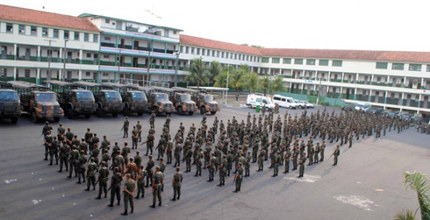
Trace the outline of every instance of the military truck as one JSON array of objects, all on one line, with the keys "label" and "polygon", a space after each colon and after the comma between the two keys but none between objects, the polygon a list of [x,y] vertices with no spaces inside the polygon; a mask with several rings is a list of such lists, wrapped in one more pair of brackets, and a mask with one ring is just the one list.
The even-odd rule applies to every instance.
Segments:
[{"label": "military truck", "polygon": [[57,93],[57,97],[61,107],[64,109],[66,116],[70,119],[83,114],[86,118],[90,118],[93,113],[95,113],[96,109],[95,99],[93,93],[89,90],[81,88],[73,83],[55,80],[45,81],[45,82],[51,89]]},{"label": "military truck", "polygon": [[138,115],[138,116],[142,116],[145,111],[148,111],[148,101],[145,93],[143,89],[144,88],[137,85],[128,85],[113,83],[103,83],[103,85],[108,86],[115,88],[120,92],[123,103],[123,111],[122,111],[124,115],[130,115],[134,113]]},{"label": "military truck", "polygon": [[196,110],[197,110],[196,105],[196,103],[191,99],[191,95],[193,91],[185,88],[178,87],[177,87],[170,88],[173,90],[172,97],[172,101],[175,108],[178,114],[186,114],[193,115]]},{"label": "military truck", "polygon": [[214,96],[205,92],[197,90],[187,88],[177,87],[172,87],[173,90],[187,92],[191,94],[191,99],[196,103],[196,107],[200,110],[200,112],[202,115],[210,112],[212,114],[216,114],[217,111],[221,111],[219,105],[215,100]]},{"label": "military truck", "polygon": [[49,87],[42,86],[27,82],[19,81],[10,81],[8,82],[14,90],[16,90],[20,97],[21,107],[24,112],[30,115],[32,121],[36,123],[43,119],[46,120],[52,120],[58,122],[63,115],[64,117],[64,112],[57,100],[57,96],[55,92],[51,91]]},{"label": "military truck", "polygon": [[113,117],[117,117],[122,111],[122,99],[120,93],[112,88],[111,86],[103,85],[97,83],[81,81],[78,81],[73,83],[76,86],[92,91],[94,95],[96,106],[96,115],[100,116],[108,114],[112,114]]},{"label": "military truck", "polygon": [[9,84],[3,83],[1,84],[0,85],[0,119],[10,119],[13,124],[16,124],[21,113],[21,105],[19,97],[16,91],[12,89],[10,88],[12,88]]},{"label": "military truck", "polygon": [[162,87],[143,87],[143,88],[147,95],[148,101],[148,110],[150,111],[154,111],[157,115],[162,114],[170,115],[174,110],[173,104],[169,99],[169,93],[173,91],[172,90]]}]

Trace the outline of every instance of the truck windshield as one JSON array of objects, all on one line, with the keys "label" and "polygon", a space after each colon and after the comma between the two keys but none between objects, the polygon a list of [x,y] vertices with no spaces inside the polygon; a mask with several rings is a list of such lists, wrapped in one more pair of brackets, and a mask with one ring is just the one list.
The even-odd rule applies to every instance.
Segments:
[{"label": "truck windshield", "polygon": [[157,101],[167,101],[168,99],[167,94],[156,94],[156,97]]},{"label": "truck windshield", "polygon": [[147,100],[145,94],[146,93],[140,92],[132,92],[132,96],[133,100],[138,101],[145,101]]},{"label": "truck windshield", "polygon": [[204,98],[205,103],[206,102],[210,102],[214,101],[214,97],[211,95],[205,95]]},{"label": "truck windshield", "polygon": [[37,100],[35,101],[50,102],[55,102],[57,101],[56,96],[56,94],[54,93],[37,93],[35,99]]},{"label": "truck windshield", "polygon": [[0,101],[14,101],[18,100],[18,96],[17,96],[16,92],[12,91],[0,91]]},{"label": "truck windshield", "polygon": [[180,95],[180,100],[183,102],[190,101],[191,99],[191,95],[189,94],[184,94]]},{"label": "truck windshield", "polygon": [[80,92],[76,92],[76,96],[78,100],[89,100],[93,101],[94,100],[94,96],[93,96],[92,92],[88,91],[78,91]]},{"label": "truck windshield", "polygon": [[105,94],[106,100],[109,101],[121,101],[121,97],[119,92],[113,91],[106,91]]}]

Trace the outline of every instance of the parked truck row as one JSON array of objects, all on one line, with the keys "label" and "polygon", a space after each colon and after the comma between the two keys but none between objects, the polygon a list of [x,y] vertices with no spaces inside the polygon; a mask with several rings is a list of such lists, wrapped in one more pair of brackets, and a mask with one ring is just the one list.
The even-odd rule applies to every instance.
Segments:
[{"label": "parked truck row", "polygon": [[17,81],[11,81],[0,84],[0,118],[10,119],[15,124],[21,114],[28,114],[33,122],[37,122],[41,120],[59,121],[61,117],[65,116],[71,119],[82,116],[89,119],[94,114],[98,116],[109,115],[116,117],[120,114],[129,115],[135,114],[141,116],[146,112],[154,112],[158,115],[168,115],[174,112],[191,115],[198,110],[202,114],[210,113],[215,115],[220,108],[213,95],[197,90],[178,87],[169,88],[159,87],[144,87],[137,85],[129,85],[114,83],[97,83],[82,81],[68,82],[53,80],[45,81],[46,85],[42,86],[27,82]]}]

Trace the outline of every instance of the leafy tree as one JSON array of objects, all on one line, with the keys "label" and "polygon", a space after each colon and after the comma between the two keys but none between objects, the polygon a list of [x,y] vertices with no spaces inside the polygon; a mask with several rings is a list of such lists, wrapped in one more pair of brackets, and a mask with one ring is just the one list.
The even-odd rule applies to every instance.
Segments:
[{"label": "leafy tree", "polygon": [[225,69],[226,70],[222,70],[219,74],[215,76],[214,81],[214,86],[219,87],[225,88],[227,84],[228,71]]},{"label": "leafy tree", "polygon": [[249,67],[246,65],[241,65],[231,73],[229,77],[229,85],[237,91],[241,89],[245,86],[246,82],[244,82],[244,78],[249,72]]},{"label": "leafy tree", "polygon": [[247,73],[243,76],[241,81],[243,82],[243,88],[247,89],[251,92],[253,92],[259,88],[259,77],[257,73],[253,72],[248,72],[250,73]]},{"label": "leafy tree", "polygon": [[271,87],[272,91],[278,92],[283,91],[284,86],[283,85],[283,77],[281,76],[277,76],[273,81],[272,79],[271,85],[272,83]]},{"label": "leafy tree", "polygon": [[419,207],[413,215],[412,210],[407,210],[397,214],[395,217],[396,220],[409,219],[411,220],[415,218],[416,213],[420,210],[421,212],[421,220],[430,220],[430,197],[429,193],[430,187],[427,176],[419,172],[415,172],[411,173],[406,171],[404,175],[405,181],[405,185],[409,188],[416,191],[419,205]]},{"label": "leafy tree", "polygon": [[219,74],[221,73],[222,69],[220,63],[216,61],[212,61],[209,68],[209,85],[214,85],[215,81],[215,77]]},{"label": "leafy tree", "polygon": [[198,88],[200,85],[207,84],[209,80],[208,73],[209,75],[209,72],[206,67],[202,60],[202,58],[197,58],[199,59],[194,59],[191,63],[189,71],[191,73],[185,79],[191,83],[196,84]]},{"label": "leafy tree", "polygon": [[260,81],[259,85],[261,92],[262,90],[264,94],[266,97],[267,93],[271,93],[272,90],[271,89],[270,80],[268,76],[264,76],[266,77],[260,78]]}]

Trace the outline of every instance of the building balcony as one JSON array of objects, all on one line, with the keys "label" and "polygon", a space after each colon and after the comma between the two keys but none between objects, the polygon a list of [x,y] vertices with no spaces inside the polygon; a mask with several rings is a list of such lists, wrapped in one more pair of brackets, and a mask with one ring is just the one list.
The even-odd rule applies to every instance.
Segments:
[{"label": "building balcony", "polygon": [[153,51],[145,50],[138,50],[134,49],[110,47],[102,46],[99,50],[104,53],[117,54],[127,55],[134,56],[148,57],[159,58],[170,59],[174,60],[177,57],[172,50],[168,50],[153,48]]},{"label": "building balcony", "polygon": [[10,55],[2,54],[1,56],[0,54],[0,59],[11,60],[15,60],[15,55]]}]

